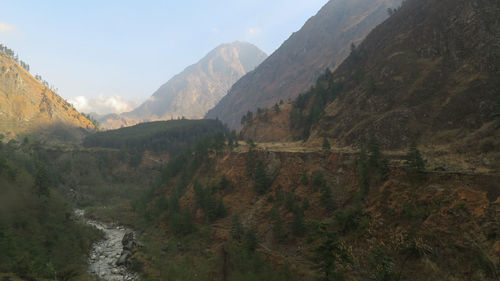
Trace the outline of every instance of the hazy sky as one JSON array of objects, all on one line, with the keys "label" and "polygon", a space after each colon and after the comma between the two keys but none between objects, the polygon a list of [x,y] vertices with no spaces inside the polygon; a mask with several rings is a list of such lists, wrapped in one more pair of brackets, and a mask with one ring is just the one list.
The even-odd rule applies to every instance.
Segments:
[{"label": "hazy sky", "polygon": [[187,66],[196,62],[217,45],[238,40],[253,43],[270,55],[279,45],[296,31],[325,4],[328,0],[217,0],[203,1],[185,0],[181,1],[151,0],[2,0],[0,19],[0,42],[17,52],[22,59],[30,64],[32,73],[39,73],[50,83],[58,87],[60,96],[81,103],[93,103],[90,107],[109,106],[118,108],[126,106],[124,100],[140,101],[149,97],[158,87]]}]

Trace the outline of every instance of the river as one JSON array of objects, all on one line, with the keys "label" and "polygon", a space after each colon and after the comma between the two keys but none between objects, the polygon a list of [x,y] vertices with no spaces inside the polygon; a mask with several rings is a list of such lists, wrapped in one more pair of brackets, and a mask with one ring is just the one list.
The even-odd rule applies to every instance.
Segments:
[{"label": "river", "polygon": [[111,281],[136,280],[138,278],[137,274],[131,271],[122,265],[116,265],[121,256],[123,251],[122,241],[125,235],[131,232],[131,230],[121,226],[117,226],[112,224],[108,224],[84,218],[84,210],[76,210],[75,212],[78,216],[83,218],[86,223],[93,226],[102,231],[105,235],[104,239],[95,243],[92,246],[89,257],[89,272],[94,275],[104,280]]}]

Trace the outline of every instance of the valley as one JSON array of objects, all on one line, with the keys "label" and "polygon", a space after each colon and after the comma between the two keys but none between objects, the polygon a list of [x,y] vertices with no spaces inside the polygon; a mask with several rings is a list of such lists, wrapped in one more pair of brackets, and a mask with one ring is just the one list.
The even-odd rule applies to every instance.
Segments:
[{"label": "valley", "polygon": [[[180,280],[213,281],[338,281],[463,280],[492,281],[500,279],[500,20],[499,0],[464,1],[460,0],[330,0],[269,57],[255,45],[240,41],[218,45],[203,58],[172,77],[147,100],[130,112],[105,115],[81,113],[57,94],[56,88],[30,71],[30,66],[2,44],[0,51],[0,281],[163,281]],[[252,27],[246,31],[248,39],[268,32]],[[209,32],[213,38],[228,32],[214,27]],[[0,21],[0,36],[7,26]]]}]

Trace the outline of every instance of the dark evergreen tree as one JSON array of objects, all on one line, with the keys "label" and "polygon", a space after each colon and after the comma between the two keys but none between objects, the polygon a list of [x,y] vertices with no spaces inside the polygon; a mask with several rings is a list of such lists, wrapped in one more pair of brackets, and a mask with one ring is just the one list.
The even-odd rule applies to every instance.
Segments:
[{"label": "dark evergreen tree", "polygon": [[249,252],[253,252],[256,250],[258,242],[257,241],[256,230],[254,229],[250,229],[245,233],[244,240],[244,244],[243,242],[245,249]]},{"label": "dark evergreen tree", "polygon": [[292,231],[293,235],[298,236],[300,236],[299,237],[304,235],[306,231],[306,227],[305,227],[303,210],[298,206],[296,206],[294,210],[294,218],[292,222]]},{"label": "dark evergreen tree", "polygon": [[242,224],[241,223],[238,215],[234,215],[232,218],[231,231],[230,229],[231,236],[234,240],[241,241],[244,235],[244,229]]},{"label": "dark evergreen tree", "polygon": [[406,156],[406,167],[408,175],[412,181],[420,181],[426,179],[425,169],[426,161],[422,157],[420,152],[417,147],[417,142],[413,141],[410,146],[409,150]]},{"label": "dark evergreen tree", "polygon": [[369,166],[366,151],[364,148],[362,148],[360,154],[358,161],[358,166],[359,184],[361,193],[363,196],[368,192],[370,183],[369,170]]},{"label": "dark evergreen tree", "polygon": [[322,149],[325,151],[329,151],[331,148],[331,146],[327,138],[326,137],[324,138],[323,139]]},{"label": "dark evergreen tree", "polygon": [[306,171],[305,170],[302,172],[301,181],[302,184],[307,186],[309,183],[309,177]]},{"label": "dark evergreen tree", "polygon": [[48,197],[50,196],[50,192],[49,188],[50,182],[46,166],[41,164],[37,171],[35,176],[34,191],[37,196],[40,197],[45,196],[43,197]]},{"label": "dark evergreen tree", "polygon": [[257,193],[261,195],[266,193],[271,183],[270,180],[266,174],[265,167],[263,162],[259,160],[256,165],[255,171],[254,182],[255,180],[254,187],[254,188]]},{"label": "dark evergreen tree", "polygon": [[500,96],[499,96],[495,105],[493,116],[493,117],[495,120],[497,124],[497,126],[500,126]]},{"label": "dark evergreen tree", "polygon": [[317,234],[321,240],[320,244],[313,249],[314,256],[313,256],[312,260],[315,264],[314,268],[318,270],[320,274],[319,281],[335,281],[344,280],[343,274],[339,273],[338,270],[339,266],[343,266],[352,263],[348,251],[343,243],[339,238],[338,234],[328,230],[326,225],[320,225],[319,229]]}]

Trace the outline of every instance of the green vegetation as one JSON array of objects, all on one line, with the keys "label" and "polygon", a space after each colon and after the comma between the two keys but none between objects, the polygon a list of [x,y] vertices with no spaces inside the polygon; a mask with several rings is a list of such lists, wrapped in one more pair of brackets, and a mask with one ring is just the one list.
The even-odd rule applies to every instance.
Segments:
[{"label": "green vegetation", "polygon": [[361,198],[365,196],[369,191],[370,185],[378,185],[387,180],[390,171],[389,168],[389,163],[388,159],[383,156],[380,150],[379,144],[377,138],[374,136],[372,136],[369,141],[367,146],[361,148],[360,154],[358,160],[358,170],[359,178],[360,194]]},{"label": "green vegetation", "polygon": [[30,70],[30,65],[25,62],[19,59],[19,56],[11,49],[4,45],[0,44],[0,52],[2,52],[8,56],[12,59],[16,61],[22,67],[27,71],[29,72]]},{"label": "green vegetation", "polygon": [[241,125],[251,124],[253,121],[253,112],[249,111],[242,117],[241,121]]},{"label": "green vegetation", "polygon": [[276,114],[279,114],[281,111],[280,107],[277,102],[273,107],[273,111],[274,110]]},{"label": "green vegetation", "polygon": [[215,195],[216,190],[208,188],[204,188],[200,183],[195,183],[194,188],[196,201],[198,206],[204,211],[207,221],[211,223],[218,219],[226,216],[227,212],[224,206],[222,199],[217,199]]},{"label": "green vegetation", "polygon": [[89,120],[95,127],[95,128],[99,129],[100,127],[100,125],[98,121],[89,114],[81,113],[81,114]]},{"label": "green vegetation", "polygon": [[325,151],[329,151],[331,148],[331,146],[327,138],[323,138],[322,150],[323,149]]},{"label": "green vegetation", "polygon": [[221,122],[216,120],[171,120],[169,121],[162,121],[139,124],[135,126],[102,132],[86,137],[83,143],[85,147],[100,147],[120,149],[142,151],[149,150],[157,152],[168,152],[174,155],[178,154],[193,146],[204,137],[220,133],[227,134],[227,130]]},{"label": "green vegetation", "polygon": [[411,181],[415,182],[419,182],[426,179],[425,168],[426,162],[422,157],[420,151],[418,150],[416,142],[412,142],[410,146],[409,150],[406,156],[406,165],[407,173]]},{"label": "green vegetation", "polygon": [[315,264],[314,269],[318,270],[321,275],[319,276],[318,280],[325,281],[335,281],[344,280],[344,275],[340,272],[340,268],[352,263],[348,250],[344,243],[340,240],[339,235],[335,232],[328,230],[328,225],[324,224],[317,224],[316,236],[319,241],[318,245],[314,247],[312,260]]},{"label": "green vegetation", "polygon": [[265,194],[268,190],[272,183],[272,181],[266,174],[266,172],[264,164],[262,161],[258,160],[256,166],[254,176],[254,190],[260,195],[261,195]]},{"label": "green vegetation", "polygon": [[309,186],[309,177],[306,171],[304,170],[302,173],[301,178],[301,182],[302,184],[307,186],[308,184]]},{"label": "green vegetation", "polygon": [[57,173],[57,169],[48,161],[46,151],[36,144],[33,145],[27,140],[22,143],[11,142],[7,145],[1,145],[0,154],[0,272],[10,272],[26,278],[52,278],[56,277],[60,280],[67,280],[80,276],[86,275],[86,255],[93,240],[100,236],[98,231],[75,220],[71,207],[62,196],[58,187],[61,183],[61,178]]},{"label": "green vegetation", "polygon": [[294,102],[290,117],[291,119],[291,126],[296,138],[305,140],[309,137],[311,126],[317,123],[324,114],[324,110],[327,104],[331,102],[337,98],[343,88],[342,83],[334,81],[333,75],[329,69],[327,69],[324,74],[317,79],[316,85],[307,92],[298,96]]},{"label": "green vegetation", "polygon": [[497,126],[500,126],[500,94],[498,98],[497,97],[497,102],[496,102],[494,110],[493,117],[497,124]]},{"label": "green vegetation", "polygon": [[370,273],[369,280],[382,281],[397,281],[401,280],[400,275],[395,272],[393,259],[384,252],[382,248],[378,248],[373,250],[369,265],[370,265]]}]

